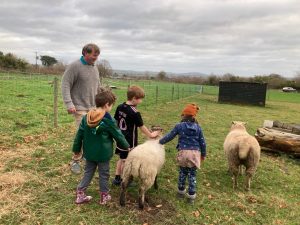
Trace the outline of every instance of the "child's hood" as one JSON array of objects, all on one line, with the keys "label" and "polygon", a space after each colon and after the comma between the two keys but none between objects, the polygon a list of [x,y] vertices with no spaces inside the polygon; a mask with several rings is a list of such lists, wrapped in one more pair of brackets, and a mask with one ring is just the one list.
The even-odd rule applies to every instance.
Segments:
[{"label": "child's hood", "polygon": [[197,123],[191,122],[183,122],[182,125],[185,129],[184,129],[185,131],[193,133],[198,131],[199,128]]},{"label": "child's hood", "polygon": [[105,114],[105,110],[101,109],[102,108],[96,108],[98,109],[93,109],[88,112],[87,115],[87,125],[92,128],[96,127],[100,124],[99,123],[103,118]]}]

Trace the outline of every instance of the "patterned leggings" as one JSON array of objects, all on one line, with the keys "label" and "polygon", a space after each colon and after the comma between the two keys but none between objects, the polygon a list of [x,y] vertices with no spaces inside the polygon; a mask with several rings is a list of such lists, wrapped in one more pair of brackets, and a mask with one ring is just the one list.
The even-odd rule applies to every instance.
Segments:
[{"label": "patterned leggings", "polygon": [[178,189],[182,191],[185,189],[185,183],[187,176],[188,178],[188,182],[189,186],[188,187],[188,191],[189,195],[194,195],[196,192],[196,180],[197,168],[195,167],[190,168],[188,167],[179,167],[179,172],[178,185]]}]

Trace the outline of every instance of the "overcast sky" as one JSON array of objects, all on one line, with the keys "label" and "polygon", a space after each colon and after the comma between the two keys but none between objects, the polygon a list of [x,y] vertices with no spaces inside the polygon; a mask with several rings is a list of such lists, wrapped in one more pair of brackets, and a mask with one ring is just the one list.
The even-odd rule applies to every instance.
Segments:
[{"label": "overcast sky", "polygon": [[65,63],[69,63],[79,58],[83,44],[91,42],[98,44],[101,48],[101,58],[109,61],[113,69],[120,69],[144,71],[190,72],[213,73],[220,75],[230,73],[241,76],[250,76],[260,74],[278,73],[287,77],[294,77],[300,70],[300,1],[296,0],[191,0],[187,1],[177,0],[123,0],[98,1],[58,0],[18,0],[1,0],[0,9],[0,51],[6,53],[11,52],[31,62],[35,62],[35,50],[40,55],[50,55]]}]

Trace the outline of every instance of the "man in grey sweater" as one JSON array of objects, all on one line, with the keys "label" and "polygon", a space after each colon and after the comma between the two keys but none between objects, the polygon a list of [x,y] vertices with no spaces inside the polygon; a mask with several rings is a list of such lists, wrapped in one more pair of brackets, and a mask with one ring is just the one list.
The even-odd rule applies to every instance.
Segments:
[{"label": "man in grey sweater", "polygon": [[[74,116],[77,127],[79,127],[82,118],[90,109],[95,107],[95,98],[97,91],[100,86],[99,72],[95,63],[100,53],[100,48],[96,45],[91,43],[84,46],[82,50],[82,54],[81,58],[75,61],[69,65],[64,73],[62,80],[62,94],[63,100],[69,114],[73,114]],[[81,171],[80,167],[79,162],[81,158],[75,157],[73,155],[73,160],[71,166],[71,171],[77,174]]]}]

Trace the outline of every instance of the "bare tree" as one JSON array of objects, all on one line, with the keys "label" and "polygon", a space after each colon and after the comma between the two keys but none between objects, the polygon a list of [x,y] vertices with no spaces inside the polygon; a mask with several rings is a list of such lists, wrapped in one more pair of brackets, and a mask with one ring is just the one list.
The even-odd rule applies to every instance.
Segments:
[{"label": "bare tree", "polygon": [[112,77],[113,73],[113,72],[112,68],[108,60],[102,59],[104,60],[100,60],[100,61],[97,65],[99,71],[99,75],[101,79],[105,77]]},{"label": "bare tree", "polygon": [[157,75],[157,79],[160,80],[165,80],[167,77],[166,72],[162,71],[160,71]]}]

